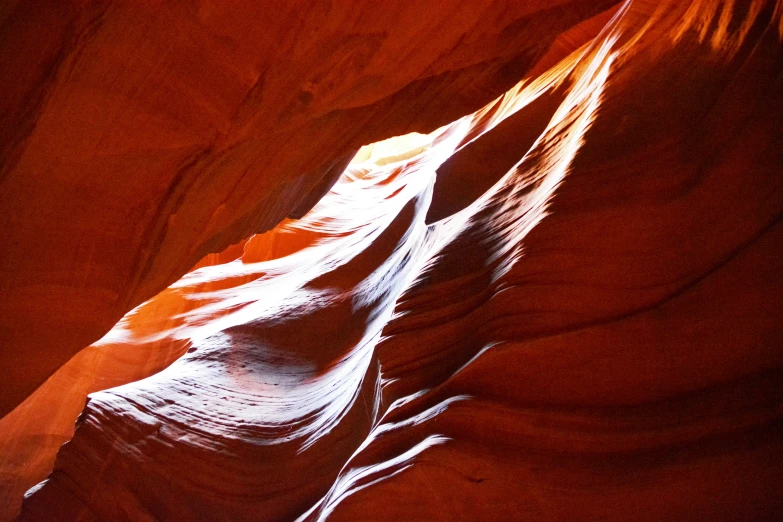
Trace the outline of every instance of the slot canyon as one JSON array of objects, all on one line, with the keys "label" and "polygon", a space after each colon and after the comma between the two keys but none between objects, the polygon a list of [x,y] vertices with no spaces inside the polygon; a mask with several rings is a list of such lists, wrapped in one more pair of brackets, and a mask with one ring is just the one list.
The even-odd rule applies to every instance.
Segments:
[{"label": "slot canyon", "polygon": [[0,9],[0,522],[21,521],[611,521],[783,521],[783,0],[118,0],[5,0]]}]

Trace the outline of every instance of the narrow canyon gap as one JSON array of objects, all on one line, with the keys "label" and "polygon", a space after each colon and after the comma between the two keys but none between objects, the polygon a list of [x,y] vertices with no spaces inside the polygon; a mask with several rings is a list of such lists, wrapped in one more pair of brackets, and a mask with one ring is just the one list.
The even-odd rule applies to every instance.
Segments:
[{"label": "narrow canyon gap", "polygon": [[783,230],[783,2],[770,0],[627,1],[621,2],[298,2],[273,7],[265,2],[83,3],[12,2],[0,9],[3,126],[0,130],[0,212],[5,232],[0,253],[0,397],[0,520],[541,520],[545,521],[778,520],[783,516]]}]

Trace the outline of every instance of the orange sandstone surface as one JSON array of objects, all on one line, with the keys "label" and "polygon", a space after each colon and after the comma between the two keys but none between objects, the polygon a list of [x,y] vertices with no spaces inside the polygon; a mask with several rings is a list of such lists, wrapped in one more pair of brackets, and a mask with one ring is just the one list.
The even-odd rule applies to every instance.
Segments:
[{"label": "orange sandstone surface", "polygon": [[6,414],[79,350],[102,336],[128,311],[174,282],[207,253],[219,251],[252,234],[271,229],[287,216],[302,216],[336,179],[340,168],[362,145],[411,131],[428,132],[477,109],[518,82],[563,31],[617,3],[609,0],[535,2],[508,0],[384,1],[382,10],[376,2],[324,1],[285,2],[217,0],[175,2],[27,0],[10,3],[0,11],[0,93],[0,203],[3,238],[0,253],[0,337],[0,372],[9,382],[0,393],[0,416]]},{"label": "orange sandstone surface", "polygon": [[0,130],[0,208],[5,234],[0,252],[0,520],[42,520],[554,521],[781,520],[783,509],[783,2],[774,0],[627,1],[621,2],[304,2],[80,3],[12,2],[0,9],[3,126]]}]

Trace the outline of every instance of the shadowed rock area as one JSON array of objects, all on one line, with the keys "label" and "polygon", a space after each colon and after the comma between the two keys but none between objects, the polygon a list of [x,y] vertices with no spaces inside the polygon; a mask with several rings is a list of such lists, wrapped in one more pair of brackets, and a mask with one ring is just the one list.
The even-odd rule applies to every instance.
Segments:
[{"label": "shadowed rock area", "polygon": [[174,282],[207,253],[218,252],[249,235],[271,229],[284,218],[310,208],[337,160],[366,143],[414,131],[430,131],[477,109],[518,82],[561,32],[617,2],[605,0],[576,0],[556,2],[476,1],[385,2],[382,10],[373,2],[143,2],[95,0],[78,3],[34,0],[9,4],[2,12],[3,49],[0,56],[3,125],[0,134],[0,222],[5,233],[0,256],[1,373],[12,383],[0,392],[0,416],[10,411],[76,352],[102,336],[128,311]]},{"label": "shadowed rock area", "polygon": [[246,3],[12,3],[0,10],[4,97],[0,141],[0,215],[7,226],[0,257],[0,369],[4,415],[0,421],[0,520],[319,520],[772,521],[783,518],[783,137],[783,1],[630,1],[303,3],[276,6]]}]

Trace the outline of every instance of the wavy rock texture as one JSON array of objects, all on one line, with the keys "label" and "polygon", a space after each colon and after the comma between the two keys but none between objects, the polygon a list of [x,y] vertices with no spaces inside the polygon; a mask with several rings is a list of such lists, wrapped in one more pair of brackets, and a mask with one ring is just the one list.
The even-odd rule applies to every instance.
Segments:
[{"label": "wavy rock texture", "polygon": [[[307,211],[329,182],[300,195],[286,213],[303,216],[207,258],[184,278],[125,316],[104,338],[71,361],[0,424],[9,429],[0,449],[23,448],[32,456],[18,459],[18,484],[45,475],[56,444],[34,440],[35,429],[57,429],[57,441],[69,439],[69,425],[87,392],[129,382],[91,395],[71,440],[59,451],[51,476],[26,494],[21,520],[779,520],[783,514],[783,322],[783,227],[783,45],[783,3],[768,1],[631,2],[564,31],[529,67],[527,78],[489,106],[426,135],[363,149],[324,198]],[[330,178],[352,148],[333,148],[322,170]],[[34,419],[49,410],[62,411],[63,421]],[[81,377],[86,380],[70,394],[62,392]]]},{"label": "wavy rock texture", "polygon": [[0,8],[0,81],[2,125],[0,129],[0,224],[4,232],[0,249],[0,338],[0,373],[11,382],[0,391],[0,416],[4,416],[80,349],[102,337],[125,313],[177,280],[205,254],[219,251],[252,234],[269,230],[287,216],[301,216],[325,193],[341,171],[338,166],[362,145],[411,131],[430,131],[479,108],[517,83],[561,32],[615,4],[617,0],[570,0],[535,2],[505,0],[385,1],[381,10],[374,2],[272,2],[205,0],[190,2],[151,2],[91,0],[70,3],[28,0]]}]

